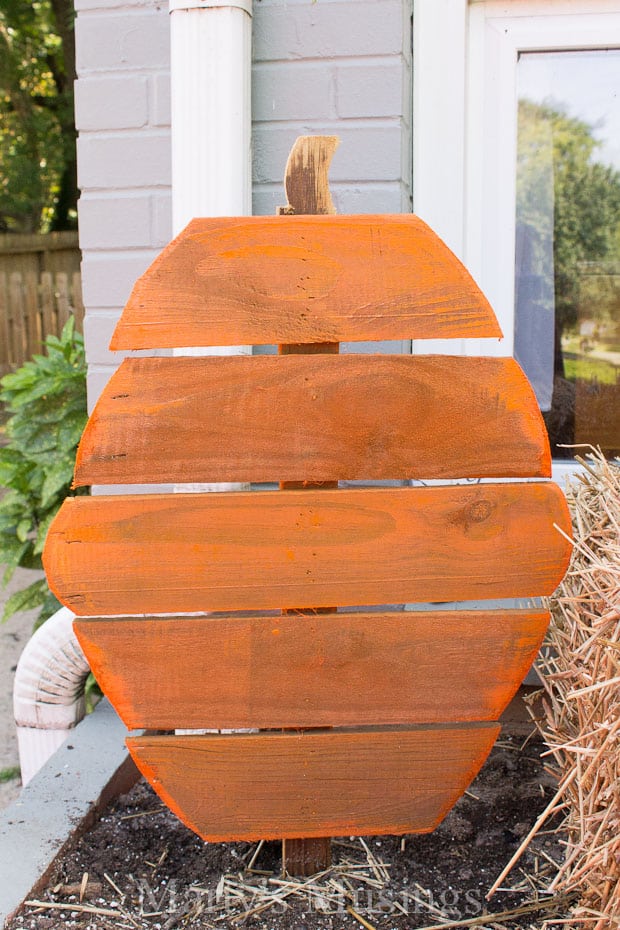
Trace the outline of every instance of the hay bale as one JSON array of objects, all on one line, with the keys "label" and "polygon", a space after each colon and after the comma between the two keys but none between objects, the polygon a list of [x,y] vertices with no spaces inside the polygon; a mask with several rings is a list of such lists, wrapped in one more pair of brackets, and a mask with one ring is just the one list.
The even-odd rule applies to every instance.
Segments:
[{"label": "hay bale", "polygon": [[565,860],[550,889],[578,893],[579,903],[572,909],[570,925],[605,930],[620,926],[620,462],[608,463],[597,449],[580,460],[587,471],[570,485],[567,494],[573,518],[574,554],[568,574],[551,602],[552,619],[546,645],[538,662],[544,685],[544,718],[536,723],[550,750],[559,784],[556,800],[566,808],[563,828],[568,838]]}]

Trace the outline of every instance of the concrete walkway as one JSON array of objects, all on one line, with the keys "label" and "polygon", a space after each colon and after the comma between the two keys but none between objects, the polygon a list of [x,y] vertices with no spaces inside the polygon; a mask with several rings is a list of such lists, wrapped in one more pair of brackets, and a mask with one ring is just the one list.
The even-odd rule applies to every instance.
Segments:
[{"label": "concrete walkway", "polygon": [[113,798],[129,790],[139,776],[125,746],[126,729],[108,702],[104,700],[78,726],[72,734],[22,791],[15,803],[0,813],[0,927],[4,927],[6,919],[12,915],[28,897],[36,895],[45,884],[56,859],[76,836],[88,829]]},{"label": "concrete walkway", "polygon": [[[20,655],[32,632],[36,611],[27,611],[14,615],[6,624],[0,624],[0,773],[19,766],[16,736],[13,714],[13,685],[15,669]],[[7,599],[13,592],[25,587],[41,577],[42,573],[21,569],[17,569],[9,585],[0,591],[0,617]],[[21,788],[21,781],[17,777],[5,782],[0,780],[0,811],[18,797]],[[5,569],[0,566],[0,574]]]},{"label": "concrete walkway", "polygon": [[[4,624],[0,623],[0,774],[19,767],[16,734],[13,713],[13,685],[16,666],[22,651],[31,635],[37,610],[17,613]],[[42,576],[44,573],[23,569],[17,569],[7,587],[0,586],[0,617],[2,616],[7,599],[15,592],[26,587]],[[21,780],[16,777],[5,782],[0,777],[0,810],[5,808],[18,797],[21,789]],[[4,429],[5,414],[4,409],[0,404],[0,446],[5,445],[6,437]],[[6,568],[0,564],[0,581]],[[0,496],[6,493],[6,489],[0,487]]]}]

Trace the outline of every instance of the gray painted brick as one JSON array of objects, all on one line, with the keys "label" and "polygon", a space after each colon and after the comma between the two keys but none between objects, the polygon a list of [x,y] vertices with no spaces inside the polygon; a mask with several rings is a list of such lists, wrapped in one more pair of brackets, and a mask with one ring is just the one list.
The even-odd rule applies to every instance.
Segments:
[{"label": "gray painted brick", "polygon": [[156,126],[169,126],[171,121],[170,78],[170,72],[165,72],[151,77],[150,106],[150,124]]},{"label": "gray painted brick", "polygon": [[148,119],[148,85],[145,77],[132,75],[124,75],[120,77],[94,77],[77,80],[75,87],[75,115],[77,128],[82,131],[113,129],[136,128],[145,125]]},{"label": "gray painted brick", "polygon": [[158,9],[132,10],[118,14],[106,12],[77,16],[76,27],[77,69],[80,76],[93,71],[108,71],[113,72],[134,69],[168,70],[170,58],[169,41],[169,18],[166,5],[162,4]]},{"label": "gray painted brick", "polygon": [[[340,185],[329,184],[336,211],[341,214],[397,213],[410,211],[407,194],[403,192],[403,185],[399,181],[380,184]],[[253,212],[257,215],[275,215],[279,206],[286,204],[286,197],[283,188],[279,188],[256,186],[253,193]]]},{"label": "gray painted brick", "polygon": [[404,114],[404,76],[407,67],[399,56],[380,63],[354,62],[337,67],[335,71],[337,116],[347,118],[400,116]]},{"label": "gray painted brick", "polygon": [[90,134],[81,136],[78,141],[78,182],[81,189],[109,189],[136,188],[154,186],[169,186],[171,182],[170,132],[127,132],[119,135]]},{"label": "gray painted brick", "polygon": [[91,307],[119,307],[126,303],[136,279],[141,276],[159,252],[151,250],[147,252],[109,253],[87,253],[83,256],[82,267],[83,297],[85,305]]},{"label": "gray painted brick", "polygon": [[287,201],[283,186],[278,189],[273,189],[271,186],[267,187],[259,185],[254,185],[252,196],[252,211],[253,215],[270,216],[275,215],[280,206],[285,206]]},{"label": "gray painted brick", "polygon": [[151,245],[155,247],[162,247],[168,244],[172,237],[172,199],[171,192],[164,193],[153,195],[152,200],[152,220]]},{"label": "gray painted brick", "polygon": [[381,184],[349,185],[336,188],[333,194],[334,203],[338,212],[344,214],[357,214],[398,213],[403,212],[403,185],[399,182],[390,182]]},{"label": "gray painted brick", "polygon": [[259,64],[254,66],[252,76],[252,116],[255,121],[271,121],[294,120],[302,117],[306,119],[329,119],[335,116],[334,76],[332,62],[284,62],[276,64]]},{"label": "gray painted brick", "polygon": [[368,0],[364,2],[333,2],[269,3],[264,1],[254,5],[253,44],[255,61],[273,61],[289,58],[324,58],[394,54],[401,53],[403,46],[403,25],[402,0]]},{"label": "gray painted brick", "polygon": [[255,183],[281,181],[289,151],[298,135],[307,133],[336,134],[342,140],[333,158],[330,174],[331,181],[400,181],[402,177],[402,145],[400,121],[395,120],[379,126],[363,123],[355,128],[343,123],[329,126],[304,124],[293,127],[272,127],[264,124],[255,126],[253,154]]},{"label": "gray painted brick", "polygon": [[145,8],[150,8],[156,10],[162,6],[161,0],[74,0],[74,7],[77,12],[116,8],[131,9],[136,8],[140,9]]},{"label": "gray painted brick", "polygon": [[151,220],[151,198],[149,194],[125,196],[116,196],[112,194],[104,196],[94,196],[82,195],[78,205],[80,247],[85,251],[102,249],[147,248],[152,245],[150,232]]}]

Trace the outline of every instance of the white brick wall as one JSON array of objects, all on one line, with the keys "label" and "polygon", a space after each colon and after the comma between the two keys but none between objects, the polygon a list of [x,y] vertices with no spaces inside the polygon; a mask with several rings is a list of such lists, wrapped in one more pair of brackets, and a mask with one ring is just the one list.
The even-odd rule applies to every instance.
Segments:
[{"label": "white brick wall", "polygon": [[85,331],[89,369],[89,402],[91,407],[120,358],[107,350],[114,324],[137,276],[142,273],[170,238],[170,170],[169,31],[167,4],[158,0],[75,0],[78,81],[76,85],[76,121],[79,132],[78,153],[78,181],[82,193],[78,207],[84,299],[87,310]]},{"label": "white brick wall", "polygon": [[[152,197],[149,193],[116,191],[108,194],[102,191],[88,196],[84,193],[80,202],[80,244],[84,254],[85,261],[98,250],[106,250],[144,248],[151,244],[151,213]],[[111,213],[123,220],[113,225],[108,221]]]},{"label": "white brick wall", "polygon": [[157,1],[135,7],[131,0],[121,10],[99,9],[95,6],[86,14],[78,16],[76,23],[76,58],[78,74],[127,71],[156,70],[169,67],[169,43],[166,23],[168,18],[165,4]]},{"label": "white brick wall", "polygon": [[[340,135],[341,143],[333,162],[331,177],[333,196],[339,212],[397,212],[410,210],[411,183],[410,134],[411,92],[410,23],[413,0],[262,0],[254,3],[253,134],[254,160],[254,213],[271,214],[285,201],[282,177],[288,152],[298,134],[321,133]],[[89,373],[89,400],[91,407],[119,359],[107,349],[113,327],[133,283],[171,237],[170,158],[169,17],[166,0],[75,0],[78,79],[76,87],[76,119],[80,135],[78,149],[80,242],[83,252],[83,284],[87,316],[85,325]]]},{"label": "white brick wall", "polygon": [[148,79],[142,75],[137,76],[92,78],[78,81],[75,90],[75,115],[77,124],[83,132],[110,129],[140,128],[148,124]]}]

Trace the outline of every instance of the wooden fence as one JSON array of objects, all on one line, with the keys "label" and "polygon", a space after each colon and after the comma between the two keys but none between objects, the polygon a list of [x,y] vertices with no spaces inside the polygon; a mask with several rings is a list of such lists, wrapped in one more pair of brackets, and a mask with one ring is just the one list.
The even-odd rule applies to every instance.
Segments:
[{"label": "wooden fence", "polygon": [[81,256],[78,243],[78,234],[74,230],[43,234],[0,234],[0,272],[19,272],[23,273],[64,272],[70,275],[79,271]]},{"label": "wooden fence", "polygon": [[0,272],[0,375],[19,367],[34,354],[41,351],[44,339],[51,334],[60,335],[63,326],[71,315],[75,316],[78,329],[82,330],[84,311],[81,293],[81,281],[79,273],[68,274],[64,272],[44,272],[40,273]]}]

